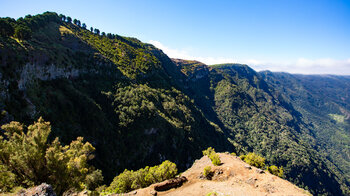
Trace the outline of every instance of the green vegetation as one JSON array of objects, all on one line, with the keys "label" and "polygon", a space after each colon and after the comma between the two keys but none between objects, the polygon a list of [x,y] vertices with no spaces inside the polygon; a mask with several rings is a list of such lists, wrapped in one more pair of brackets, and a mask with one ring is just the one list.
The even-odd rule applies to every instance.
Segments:
[{"label": "green vegetation", "polygon": [[[266,82],[277,92],[283,92],[283,97],[295,111],[294,115],[301,117],[307,128],[309,134],[313,137],[308,141],[312,146],[311,148],[317,149],[321,156],[325,158],[326,167],[333,171],[342,183],[343,190],[349,190],[350,184],[348,179],[350,179],[350,169],[349,160],[350,150],[349,146],[350,142],[350,123],[349,118],[350,104],[347,97],[349,93],[350,80],[350,76],[302,75],[296,75],[284,73],[280,73],[262,72],[261,75]],[[288,172],[285,166],[286,177]]]},{"label": "green vegetation", "polygon": [[113,181],[110,185],[106,190],[107,193],[125,193],[135,189],[143,188],[148,186],[154,183],[160,182],[174,177],[177,173],[177,168],[175,164],[169,161],[165,161],[161,164],[156,166],[143,168],[136,171],[126,169],[124,172],[115,177]]},{"label": "green vegetation", "polygon": [[283,178],[284,176],[284,170],[282,166],[280,167],[278,167],[274,165],[270,166],[268,166],[267,169],[270,173],[280,177]]},{"label": "green vegetation", "polygon": [[103,178],[101,172],[88,165],[87,162],[93,158],[92,152],[94,151],[94,147],[89,142],[83,143],[83,138],[79,137],[69,145],[63,147],[57,138],[51,143],[48,142],[48,137],[51,131],[51,126],[49,122],[46,122],[40,117],[37,122],[27,127],[24,126],[18,122],[12,122],[1,127],[5,132],[5,138],[0,135],[0,163],[1,167],[0,180],[1,180],[0,189],[5,192],[10,191],[17,186],[27,187],[37,185],[44,182],[52,184],[55,190],[58,194],[62,194],[66,190],[73,188],[80,190],[84,188],[96,188],[98,184],[102,182]]},{"label": "green vegetation", "polygon": [[264,168],[265,166],[265,158],[262,157],[258,155],[253,152],[250,152],[246,155],[241,155],[240,158],[244,161],[250,165],[260,168]]},{"label": "green vegetation", "polygon": [[217,192],[213,191],[214,192],[210,192],[205,195],[207,196],[217,196],[219,194]]},{"label": "green vegetation", "polygon": [[213,165],[217,166],[220,165],[221,165],[221,161],[219,155],[217,154],[216,153],[214,148],[210,147],[208,148],[207,149],[202,151],[204,156],[208,156],[211,160]]},{"label": "green vegetation", "polygon": [[[195,61],[172,60],[154,46],[143,43],[136,39],[104,32],[92,27],[88,28],[77,19],[73,21],[71,17],[49,12],[34,16],[28,15],[20,19],[0,18],[0,61],[2,65],[0,69],[0,98],[1,124],[8,123],[13,119],[27,125],[42,116],[52,122],[52,133],[49,137],[49,142],[58,136],[63,145],[68,145],[80,135],[96,147],[96,159],[91,160],[91,164],[102,170],[105,182],[109,184],[116,173],[121,173],[125,168],[134,169],[142,168],[146,165],[156,165],[167,159],[175,162],[180,170],[184,170],[195,159],[201,157],[201,150],[211,146],[220,151],[233,151],[239,154],[254,152],[266,158],[265,164],[283,166],[285,178],[302,187],[307,187],[312,194],[349,195],[349,113],[350,109],[347,94],[350,84],[348,77],[326,76],[302,76],[286,74],[258,73],[246,66],[238,64],[207,66]],[[8,168],[2,168],[3,172],[0,181],[9,184],[16,178]],[[92,172],[83,184],[88,187],[97,187],[93,179],[101,176],[99,172]],[[30,32],[30,36],[20,35],[14,36],[16,30],[22,27]],[[338,123],[328,114],[336,114],[344,116],[344,123]]]},{"label": "green vegetation", "polygon": [[203,173],[204,177],[208,177],[210,175],[211,171],[211,166],[208,166],[204,167]]},{"label": "green vegetation", "polygon": [[19,25],[15,28],[14,35],[15,37],[21,40],[26,40],[30,39],[32,33],[30,29],[27,26],[23,25]]},{"label": "green vegetation", "polygon": [[330,117],[338,123],[344,123],[345,121],[345,116],[344,115],[334,114],[329,114]]}]

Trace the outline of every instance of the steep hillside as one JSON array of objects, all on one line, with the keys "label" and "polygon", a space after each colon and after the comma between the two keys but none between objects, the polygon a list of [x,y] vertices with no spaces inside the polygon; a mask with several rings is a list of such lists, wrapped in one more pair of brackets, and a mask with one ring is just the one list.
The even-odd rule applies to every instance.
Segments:
[{"label": "steep hillside", "polygon": [[[343,190],[348,190],[349,186],[347,179],[335,164],[329,162],[326,156],[318,151],[317,139],[298,111],[269,84],[264,81],[261,75],[245,65],[237,64],[219,65],[211,66],[204,69],[202,64],[194,68],[186,68],[187,66],[193,67],[194,63],[190,61],[184,61],[174,60],[184,71],[189,70],[193,70],[188,74],[192,79],[187,80],[187,85],[189,96],[194,98],[196,102],[203,111],[207,118],[219,125],[234,147],[237,153],[245,153],[251,151],[261,154],[266,157],[269,163],[277,165],[283,165],[286,170],[286,176],[289,180],[306,188],[311,190],[311,192],[320,194],[329,190],[336,191],[341,185]],[[324,190],[320,189],[320,185],[327,188]]]},{"label": "steep hillside", "polygon": [[350,102],[350,76],[344,76],[318,75],[313,76],[303,75],[295,75],[284,73],[280,73],[262,72],[261,74],[267,82],[281,94],[302,116],[304,121],[315,136],[318,151],[323,153],[331,162],[335,164],[346,178],[350,180]]},{"label": "steep hillside", "polygon": [[135,169],[142,167],[146,164],[157,164],[167,159],[176,162],[180,168],[185,168],[197,157],[201,155],[201,150],[209,146],[214,146],[220,149],[225,148],[226,140],[218,127],[208,121],[187,96],[177,89],[176,78],[185,77],[165,54],[151,45],[145,44],[133,38],[122,37],[117,35],[101,36],[70,22],[64,22],[56,13],[46,13],[36,16],[27,16],[16,21],[10,20],[14,27],[21,24],[31,29],[32,35],[25,39],[9,36],[2,36],[0,41],[1,59],[1,97],[2,123],[14,120],[30,124],[40,116],[52,123],[53,129],[51,137],[58,136],[65,143],[69,143],[78,136],[82,136],[96,147],[96,156],[94,165],[102,170],[107,181],[126,168]]},{"label": "steep hillside", "polygon": [[[181,171],[188,167],[195,159],[201,157],[201,151],[210,145],[219,151],[229,151],[241,154],[253,151],[266,157],[268,163],[284,167],[287,179],[315,194],[342,195],[348,194],[349,184],[341,169],[336,168],[336,162],[332,163],[323,152],[318,152],[322,137],[315,133],[296,106],[291,103],[287,95],[281,95],[280,90],[260,74],[245,65],[240,64],[208,66],[196,61],[171,60],[160,50],[149,44],[143,43],[136,39],[105,33],[93,28],[89,30],[81,22],[55,13],[47,12],[43,14],[18,19],[2,18],[0,23],[7,31],[0,31],[0,96],[1,124],[14,120],[30,124],[41,116],[46,120],[51,122],[52,130],[51,138],[58,136],[63,144],[68,144],[78,136],[82,136],[96,148],[96,155],[93,165],[102,170],[105,177],[105,183],[109,184],[113,177],[125,169],[138,169],[148,165],[155,165],[167,160],[175,162]],[[328,115],[342,123],[347,120],[346,112],[340,113],[333,111]],[[342,101],[347,104],[347,93]],[[347,111],[348,105],[341,105]]]}]

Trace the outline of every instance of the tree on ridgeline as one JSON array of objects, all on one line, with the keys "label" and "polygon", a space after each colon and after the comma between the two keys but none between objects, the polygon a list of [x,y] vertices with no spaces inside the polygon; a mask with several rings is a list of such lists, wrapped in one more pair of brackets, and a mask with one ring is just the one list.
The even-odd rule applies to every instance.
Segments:
[{"label": "tree on ridgeline", "polygon": [[68,16],[67,18],[67,22],[70,23],[72,22],[72,18]]},{"label": "tree on ridgeline", "polygon": [[62,14],[59,15],[59,16],[61,20],[61,21],[65,21],[66,20],[66,16]]},{"label": "tree on ridgeline", "polygon": [[14,29],[12,25],[4,19],[2,17],[0,20],[0,35],[3,36],[7,36],[5,37],[12,36],[14,33]]},{"label": "tree on ridgeline", "polygon": [[94,32],[95,34],[100,35],[100,30],[96,28],[95,27]]}]

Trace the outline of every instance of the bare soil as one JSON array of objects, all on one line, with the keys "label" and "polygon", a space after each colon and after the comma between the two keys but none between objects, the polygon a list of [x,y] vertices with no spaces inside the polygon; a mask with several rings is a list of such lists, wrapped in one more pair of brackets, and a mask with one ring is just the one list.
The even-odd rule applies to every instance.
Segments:
[{"label": "bare soil", "polygon": [[[250,166],[238,158],[238,157],[223,153],[218,153],[223,164],[219,166],[214,166],[206,155],[200,159],[195,161],[192,167],[186,171],[181,175],[186,177],[189,180],[180,187],[171,189],[171,190],[160,192],[156,192],[154,189],[155,184],[145,188],[130,192],[125,195],[143,195],[148,196],[152,195],[167,196],[184,196],[188,195],[199,196],[213,195],[220,196],[240,196],[277,195],[283,195],[287,196],[298,195],[309,195],[311,194],[286,180],[280,178],[265,171],[262,173],[258,173],[256,167]],[[211,166],[211,171],[213,171],[212,179],[210,180],[203,177],[202,173],[205,166]]]}]

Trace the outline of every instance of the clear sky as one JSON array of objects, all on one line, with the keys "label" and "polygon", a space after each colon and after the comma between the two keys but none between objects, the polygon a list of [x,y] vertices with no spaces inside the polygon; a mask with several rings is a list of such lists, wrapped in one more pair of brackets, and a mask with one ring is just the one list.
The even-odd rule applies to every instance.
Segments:
[{"label": "clear sky", "polygon": [[350,0],[219,0],[118,0],[94,1],[62,0],[58,1],[40,0],[0,0],[0,17],[10,17],[17,18],[29,14],[33,15],[47,11],[52,11],[76,18],[86,23],[88,27],[92,26],[104,31],[137,38],[144,42],[151,43],[160,48],[171,57],[198,60],[208,64],[236,62],[245,63],[257,70],[285,71],[295,73],[318,74],[345,74],[350,75]]}]

